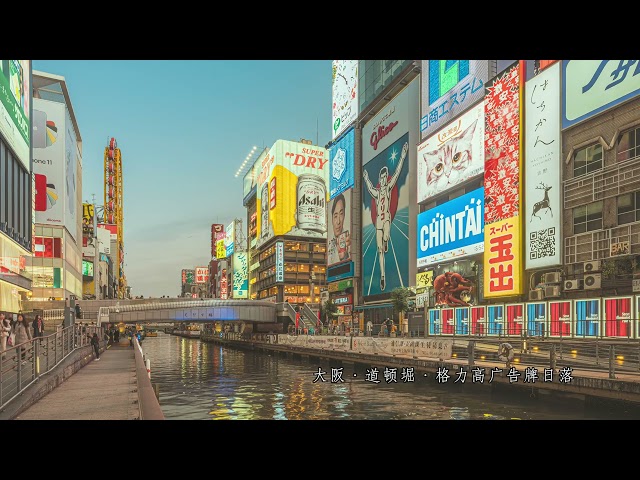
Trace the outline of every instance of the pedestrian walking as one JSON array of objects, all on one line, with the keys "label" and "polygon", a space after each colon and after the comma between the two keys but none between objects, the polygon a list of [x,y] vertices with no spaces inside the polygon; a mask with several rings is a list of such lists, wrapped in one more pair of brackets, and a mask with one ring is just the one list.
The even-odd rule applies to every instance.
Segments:
[{"label": "pedestrian walking", "polygon": [[10,334],[12,329],[10,320],[6,317],[4,313],[0,312],[0,349],[2,353],[2,357],[4,358],[7,345],[7,340]]},{"label": "pedestrian walking", "polygon": [[44,322],[41,315],[37,314],[39,315],[36,315],[34,320],[32,324],[33,332],[33,337],[43,337],[44,335]]},{"label": "pedestrian walking", "polygon": [[98,334],[94,332],[92,337],[91,338],[91,345],[93,346],[96,357],[96,361],[100,361],[99,344],[99,339]]},{"label": "pedestrian walking", "polygon": [[25,344],[31,340],[32,340],[31,327],[28,322],[25,318],[23,314],[19,313],[17,317],[17,320],[13,328],[13,332],[15,335],[15,345],[20,346],[19,348],[21,356],[22,364],[26,364],[26,348]]}]

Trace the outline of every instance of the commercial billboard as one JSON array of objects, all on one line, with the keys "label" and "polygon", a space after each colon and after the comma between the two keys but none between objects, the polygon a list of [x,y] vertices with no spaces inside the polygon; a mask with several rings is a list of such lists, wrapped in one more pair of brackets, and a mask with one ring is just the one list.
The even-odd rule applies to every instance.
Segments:
[{"label": "commercial billboard", "polygon": [[220,283],[220,298],[223,299],[227,299],[228,297],[228,290],[227,269],[223,268],[221,272]]},{"label": "commercial billboard", "polygon": [[276,258],[275,262],[276,272],[276,282],[284,282],[284,242],[276,242]]},{"label": "commercial billboard", "polygon": [[444,261],[476,254],[484,251],[484,190],[482,187],[419,214],[417,222],[417,266],[421,267]]},{"label": "commercial billboard", "polygon": [[572,300],[563,300],[561,301],[549,301],[549,337],[568,337],[572,335]]},{"label": "commercial billboard", "polygon": [[212,257],[216,257],[217,245],[216,246],[217,239],[217,235],[224,232],[224,225],[222,224],[212,224],[211,227],[211,255]]},{"label": "commercial billboard", "polygon": [[96,228],[98,245],[98,249],[99,253],[104,253],[108,255],[111,253],[110,248],[111,232],[105,228],[100,227]]},{"label": "commercial billboard", "polygon": [[560,64],[556,63],[525,83],[525,153],[524,157],[526,174],[523,178],[525,193],[524,217],[525,233],[525,261],[526,269],[531,269],[558,265],[562,264],[561,253],[561,156],[560,123]]},{"label": "commercial billboard", "polygon": [[[414,107],[413,102],[418,101],[418,82],[414,81],[392,100],[371,120],[362,127],[362,163],[365,165],[385,151],[402,136],[416,127],[410,123],[413,121],[411,111]],[[415,155],[415,147],[411,147],[411,153]],[[399,159],[395,157],[394,162]]]},{"label": "commercial billboard", "polygon": [[225,244],[225,240],[221,239],[216,241],[216,258],[218,259],[222,259],[227,257]]},{"label": "commercial billboard", "polygon": [[526,322],[527,336],[537,336],[542,337],[547,335],[546,321],[547,319],[547,302],[532,302],[526,304]]},{"label": "commercial billboard", "polygon": [[355,129],[352,128],[342,136],[337,142],[333,144],[329,150],[330,166],[330,182],[329,180],[330,193],[329,198],[333,198],[342,192],[354,186],[355,172]]},{"label": "commercial billboard", "polygon": [[520,100],[522,88],[519,62],[516,62],[488,83],[484,102],[485,112],[485,166],[484,181],[485,197],[484,298],[518,295],[522,293],[522,283],[521,274],[523,262],[521,241],[520,190],[521,177],[520,164],[520,131],[521,117]]},{"label": "commercial billboard", "polygon": [[480,103],[451,123],[434,134],[417,147],[417,199],[419,203],[444,192],[477,176],[484,172],[484,104]]},{"label": "commercial billboard", "polygon": [[259,166],[257,200],[258,221],[257,226],[257,247],[275,236],[283,235],[298,236],[325,239],[327,232],[327,203],[329,199],[328,185],[329,179],[328,150],[322,147],[284,140],[277,140]]},{"label": "commercial billboard", "polygon": [[637,96],[640,92],[640,69],[636,60],[562,60],[563,75],[562,88],[562,129],[568,128],[612,108]]},{"label": "commercial billboard", "polygon": [[82,260],[82,270],[83,276],[92,277],[94,276],[94,265],[92,261]]},{"label": "commercial billboard", "polygon": [[66,109],[65,104],[34,98],[33,103],[34,130],[33,141],[33,167],[36,189],[36,223],[40,224],[61,226],[65,225],[65,209],[67,180],[66,176],[65,139],[65,117]]},{"label": "commercial billboard", "polygon": [[575,335],[577,337],[596,337],[600,336],[601,305],[601,301],[600,297],[595,299],[582,299],[574,301]]},{"label": "commercial billboard", "polygon": [[419,78],[416,78],[362,127],[363,142],[362,225],[361,255],[362,263],[361,268],[363,295],[387,294],[397,287],[408,287],[414,281],[410,274],[415,275],[415,263],[409,264],[409,259],[416,255],[414,242],[409,243],[409,238],[414,236],[418,205],[415,201],[416,181],[414,173],[410,178],[409,172],[415,172],[418,137],[419,103]]},{"label": "commercial billboard", "polygon": [[352,194],[353,190],[349,189],[330,200],[328,209],[330,225],[327,237],[327,265],[331,266],[351,260],[351,220]]},{"label": "commercial billboard", "polygon": [[409,238],[408,224],[409,214],[409,194],[408,181],[409,161],[408,157],[409,145],[409,133],[407,132],[379,153],[376,157],[363,166],[362,211],[362,253],[363,295],[368,296],[388,292],[398,287],[408,286]]},{"label": "commercial billboard", "polygon": [[635,338],[633,330],[633,301],[632,297],[621,297],[617,298],[604,298],[603,314],[604,328],[604,336],[607,337]]},{"label": "commercial billboard", "polygon": [[358,60],[333,60],[332,66],[332,140],[341,134],[358,116],[359,111],[358,106]]},{"label": "commercial billboard", "polygon": [[[25,168],[27,172],[31,172],[30,161],[30,152],[32,132],[32,124],[30,120],[31,74],[31,60],[0,60],[0,131],[7,142]],[[34,130],[33,137],[37,134]]]},{"label": "commercial billboard", "polygon": [[234,253],[235,249],[235,219],[226,227],[225,232],[225,242],[226,256],[230,256]]},{"label": "commercial billboard", "polygon": [[233,285],[232,298],[240,298],[244,299],[248,298],[248,259],[247,252],[235,252],[233,255]]},{"label": "commercial billboard", "polygon": [[94,220],[95,218],[94,205],[90,203],[82,203],[83,211],[82,220],[83,232],[82,232],[84,236],[93,237],[94,235]]},{"label": "commercial billboard", "polygon": [[491,75],[490,60],[423,60],[421,71],[421,117],[420,124],[421,138],[424,139],[443,127],[447,123],[482,99],[485,94],[485,86]]},{"label": "commercial billboard", "polygon": [[195,267],[195,283],[198,284],[206,284],[209,280],[209,271],[208,267]]},{"label": "commercial billboard", "polygon": [[64,125],[65,131],[65,155],[64,159],[65,169],[65,210],[64,225],[72,237],[77,241],[78,223],[78,211],[80,204],[78,200],[77,184],[78,172],[77,164],[78,160],[77,139],[73,123],[67,108],[65,108],[65,121]]},{"label": "commercial billboard", "polygon": [[194,284],[195,282],[195,270],[191,269],[183,269],[182,272],[182,283],[185,284]]}]

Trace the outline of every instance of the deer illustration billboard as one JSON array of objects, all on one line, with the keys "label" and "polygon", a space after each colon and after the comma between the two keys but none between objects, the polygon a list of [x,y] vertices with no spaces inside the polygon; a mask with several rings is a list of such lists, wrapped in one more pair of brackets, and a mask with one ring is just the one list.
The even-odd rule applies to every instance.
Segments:
[{"label": "deer illustration billboard", "polygon": [[560,130],[560,64],[554,64],[526,82],[524,102],[525,132],[525,165],[524,178],[525,202],[523,211],[525,232],[525,266],[526,270],[560,265],[562,256],[561,245],[561,153]]}]

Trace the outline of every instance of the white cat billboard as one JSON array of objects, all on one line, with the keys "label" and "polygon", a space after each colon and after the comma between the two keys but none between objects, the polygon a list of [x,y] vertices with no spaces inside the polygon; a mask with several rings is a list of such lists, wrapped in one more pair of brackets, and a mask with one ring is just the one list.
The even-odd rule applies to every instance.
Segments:
[{"label": "white cat billboard", "polygon": [[561,159],[560,118],[561,99],[560,94],[560,64],[556,63],[525,83],[525,173],[524,177],[525,187],[525,225],[526,269],[561,265],[561,236],[560,234],[562,211],[560,200],[561,189],[560,170]]},{"label": "white cat billboard", "polygon": [[358,60],[334,60],[332,64],[332,97],[333,101],[332,112],[332,139],[334,139],[342,133],[358,116]]},{"label": "white cat billboard", "polygon": [[417,150],[417,203],[423,202],[479,175],[484,173],[484,110],[483,101],[479,104],[420,144]]}]

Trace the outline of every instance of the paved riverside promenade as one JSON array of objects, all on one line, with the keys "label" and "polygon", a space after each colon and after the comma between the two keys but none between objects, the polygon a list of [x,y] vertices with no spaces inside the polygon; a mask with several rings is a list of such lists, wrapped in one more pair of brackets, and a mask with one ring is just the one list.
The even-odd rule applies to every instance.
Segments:
[{"label": "paved riverside promenade", "polygon": [[127,339],[101,353],[99,361],[93,360],[20,414],[14,420],[132,420],[140,418],[134,349],[130,347]]}]

